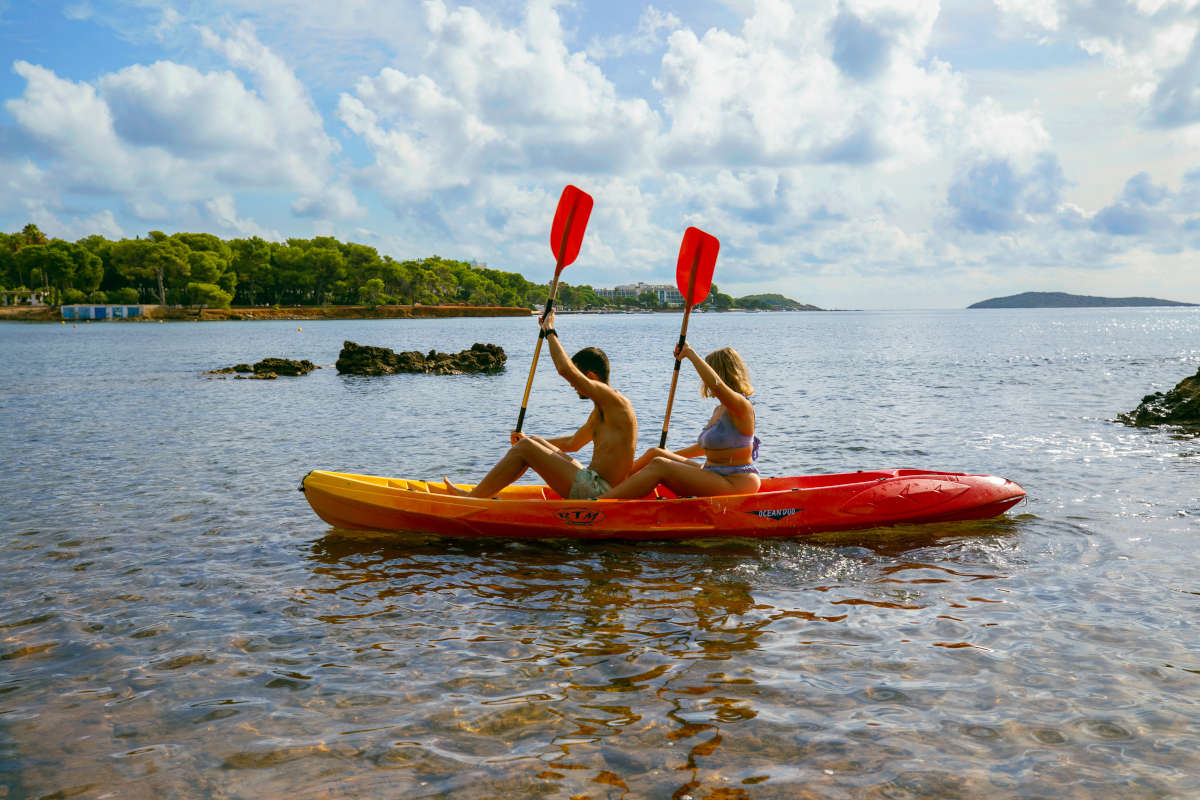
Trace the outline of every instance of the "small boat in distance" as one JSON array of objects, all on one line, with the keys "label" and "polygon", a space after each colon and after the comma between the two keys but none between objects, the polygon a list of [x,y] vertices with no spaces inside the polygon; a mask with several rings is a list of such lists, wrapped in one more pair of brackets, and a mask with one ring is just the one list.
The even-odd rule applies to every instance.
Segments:
[{"label": "small boat in distance", "polygon": [[757,493],[708,497],[678,497],[661,485],[653,496],[632,500],[565,500],[544,485],[511,485],[491,499],[460,497],[433,482],[312,470],[302,481],[301,489],[317,515],[334,527],[353,530],[425,532],[456,537],[607,539],[649,540],[712,537],[793,537],[882,526],[985,519],[1002,514],[1026,497],[1020,485],[1000,477],[908,469],[890,469],[829,475],[765,478]]}]

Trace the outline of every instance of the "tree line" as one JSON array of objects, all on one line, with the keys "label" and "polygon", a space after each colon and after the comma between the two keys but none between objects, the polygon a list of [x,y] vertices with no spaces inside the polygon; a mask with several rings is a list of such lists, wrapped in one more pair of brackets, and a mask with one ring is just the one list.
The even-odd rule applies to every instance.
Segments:
[{"label": "tree line", "polygon": [[[156,303],[164,305],[206,305],[210,307],[282,305],[376,305],[385,304],[543,306],[548,296],[548,285],[531,283],[521,275],[436,256],[399,262],[369,246],[323,236],[274,242],[255,237],[224,240],[208,233],[165,233],[153,230],[145,237],[113,241],[95,234],[73,242],[48,238],[32,223],[15,234],[0,233],[0,288],[41,291],[49,303]],[[560,284],[556,301],[566,307],[657,306],[657,296],[647,291],[637,298],[614,301],[598,296],[592,286]],[[727,309],[735,302],[712,287],[710,302]]]}]

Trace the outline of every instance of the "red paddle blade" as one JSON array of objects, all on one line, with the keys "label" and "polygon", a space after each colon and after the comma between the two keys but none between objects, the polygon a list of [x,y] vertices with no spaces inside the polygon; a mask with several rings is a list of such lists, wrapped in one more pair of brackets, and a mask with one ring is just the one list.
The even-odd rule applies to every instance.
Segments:
[{"label": "red paddle blade", "polygon": [[578,254],[593,204],[593,197],[572,185],[567,185],[562,192],[553,222],[550,239],[552,250],[556,258],[556,274],[575,260]]},{"label": "red paddle blade", "polygon": [[686,306],[690,307],[704,301],[709,292],[720,245],[718,239],[694,227],[689,227],[685,232],[679,254],[676,277],[678,287],[683,297]]}]

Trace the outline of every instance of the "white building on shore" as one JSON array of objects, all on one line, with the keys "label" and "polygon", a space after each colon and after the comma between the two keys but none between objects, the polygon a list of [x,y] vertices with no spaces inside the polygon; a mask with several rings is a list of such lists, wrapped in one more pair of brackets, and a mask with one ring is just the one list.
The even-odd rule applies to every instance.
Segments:
[{"label": "white building on shore", "polygon": [[682,295],[676,286],[664,284],[648,284],[639,282],[634,284],[619,285],[612,289],[595,289],[596,295],[607,300],[636,300],[642,293],[651,292],[655,294],[660,306],[671,307],[680,307],[684,305]]}]

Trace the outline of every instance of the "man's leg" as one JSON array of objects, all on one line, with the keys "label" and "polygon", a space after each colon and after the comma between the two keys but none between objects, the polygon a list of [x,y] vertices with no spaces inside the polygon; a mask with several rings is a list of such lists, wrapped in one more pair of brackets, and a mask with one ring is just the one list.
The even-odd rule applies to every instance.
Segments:
[{"label": "man's leg", "polygon": [[536,437],[526,437],[521,439],[508,451],[471,492],[469,496],[490,498],[522,476],[527,469],[531,468],[541,476],[555,492],[564,498],[568,496],[575,474],[581,467],[572,457]]}]

